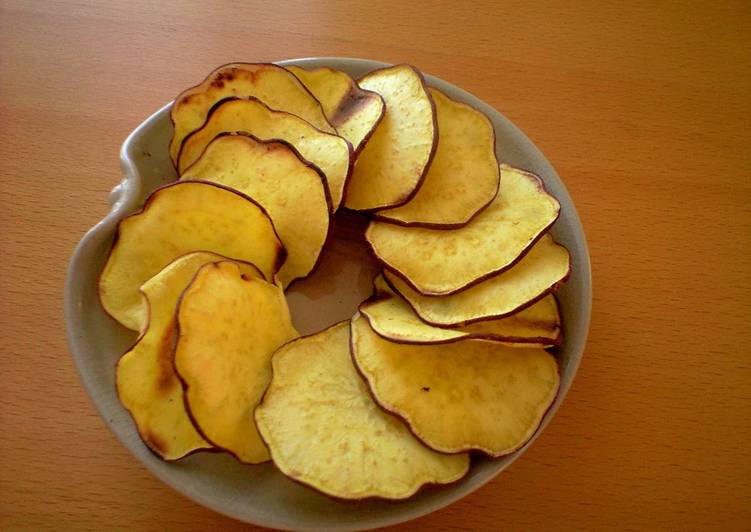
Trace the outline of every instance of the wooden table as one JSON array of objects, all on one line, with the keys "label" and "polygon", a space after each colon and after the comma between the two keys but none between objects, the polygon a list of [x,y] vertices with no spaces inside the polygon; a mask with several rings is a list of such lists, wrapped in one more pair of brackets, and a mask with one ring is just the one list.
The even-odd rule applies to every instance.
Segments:
[{"label": "wooden table", "polygon": [[0,528],[221,530],[240,526],[183,498],[152,477],[105,428],[79,383],[63,334],[62,289],[68,258],[81,235],[107,212],[107,193],[120,179],[117,148],[130,130],[180,90],[198,81],[213,67],[232,60],[268,60],[317,55],[341,55],[411,63],[469,90],[507,115],[535,141],[563,176],[582,217],[592,253],[595,301],[589,345],[574,387],[556,418],[527,454],[497,479],[457,504],[402,527],[406,530],[587,529],[734,529],[751,527],[751,6],[748,2],[688,3],[652,2],[626,7],[629,2],[475,3],[470,7],[458,2],[305,2],[91,2],[53,0],[0,2],[0,387]]}]

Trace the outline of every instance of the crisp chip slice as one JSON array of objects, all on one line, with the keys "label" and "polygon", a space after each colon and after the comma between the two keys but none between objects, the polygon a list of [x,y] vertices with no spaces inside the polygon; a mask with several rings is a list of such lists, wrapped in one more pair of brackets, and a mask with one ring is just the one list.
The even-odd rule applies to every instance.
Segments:
[{"label": "crisp chip slice", "polygon": [[425,295],[442,295],[455,293],[512,267],[556,220],[560,209],[559,202],[545,191],[540,180],[533,174],[501,165],[501,190],[495,200],[473,220],[462,228],[446,230],[417,227],[404,227],[378,221],[371,222],[366,233],[366,237],[375,255],[386,267],[405,279],[412,288]]},{"label": "crisp chip slice", "polygon": [[196,426],[207,441],[231,453],[244,463],[260,463],[269,460],[268,452],[258,433],[252,414],[271,378],[271,355],[280,346],[298,335],[292,324],[284,295],[280,288],[257,278],[246,276],[236,264],[231,262],[219,262],[206,265],[200,269],[182,296],[177,311],[177,342],[174,353],[174,368],[183,384],[185,401],[188,411]]},{"label": "crisp chip slice", "polygon": [[330,124],[335,127],[338,133],[352,144],[356,154],[359,153],[382,118],[385,110],[383,99],[376,93],[361,89],[354,80],[342,71],[326,67],[309,70],[290,65],[287,69],[299,78],[306,87],[319,101]]},{"label": "crisp chip slice", "polygon": [[365,384],[355,370],[350,354],[349,337],[349,322],[342,322],[319,333],[293,341],[278,350],[272,359],[273,377],[263,400],[255,412],[256,423],[276,466],[286,475],[331,496],[349,499],[372,497],[402,499],[411,496],[424,484],[452,482],[462,477],[468,471],[469,459],[467,454],[451,455],[439,454],[422,445],[409,431],[402,421],[382,411],[372,400]]},{"label": "crisp chip slice", "polygon": [[566,280],[570,272],[570,257],[566,248],[554,242],[550,235],[544,235],[514,267],[504,272],[460,292],[444,296],[429,296],[421,294],[409,286],[405,281],[388,271],[383,272],[385,279],[410,305],[423,321],[438,326],[460,326],[479,321],[505,317],[531,305],[556,289],[558,285]]},{"label": "crisp chip slice", "polygon": [[388,285],[380,274],[374,281],[376,293],[373,299],[363,302],[358,309],[375,332],[387,340],[400,343],[429,344],[449,343],[469,339],[482,339],[516,347],[544,348],[558,345],[561,340],[560,314],[554,295],[549,295],[531,306],[505,318],[479,322],[456,328],[435,327],[422,321],[405,300]]},{"label": "crisp chip slice", "polygon": [[383,117],[358,157],[346,191],[344,205],[354,210],[371,210],[404,204],[410,199],[420,186],[433,158],[438,139],[438,126],[436,121],[434,104],[420,72],[410,65],[398,65],[369,73],[358,82],[361,88],[378,93],[385,101],[386,109]]},{"label": "crisp chip slice", "polygon": [[492,202],[498,192],[500,176],[495,151],[495,134],[493,126],[486,116],[471,106],[453,100],[437,89],[429,88],[435,104],[440,135],[434,158],[422,184],[414,196],[405,205],[376,212],[377,217],[400,225],[448,228],[463,226]]},{"label": "crisp chip slice", "polygon": [[252,98],[245,99],[229,99],[220,103],[211,112],[205,124],[186,138],[179,156],[178,168],[180,175],[200,157],[208,144],[218,135],[225,132],[246,132],[262,140],[284,140],[291,144],[305,160],[311,162],[325,174],[332,205],[332,210],[336,210],[340,204],[345,183],[349,174],[352,148],[348,141],[336,135],[330,134],[317,129],[298,117],[287,113],[272,110],[259,100]]},{"label": "crisp chip slice", "polygon": [[191,132],[200,128],[204,123],[211,109],[218,101],[231,96],[252,96],[261,100],[273,109],[287,112],[300,117],[319,129],[329,132],[336,132],[327,121],[320,104],[304,86],[297,77],[282,67],[266,63],[235,63],[220,67],[211,73],[202,83],[183,92],[177,96],[171,110],[171,117],[174,127],[174,132],[170,145],[170,157],[175,164],[183,141]]},{"label": "crisp chip slice", "polygon": [[157,273],[174,259],[188,252],[200,250],[210,251],[235,259],[243,260],[255,264],[267,279],[271,279],[284,261],[285,251],[269,217],[259,205],[247,196],[220,185],[206,182],[182,181],[157,189],[147,199],[142,210],[121,220],[117,229],[112,249],[99,280],[99,296],[105,311],[124,326],[137,331],[142,324],[142,301],[138,290],[142,283]]},{"label": "crisp chip slice", "polygon": [[[173,342],[175,338],[175,308],[179,297],[200,267],[211,262],[227,260],[224,256],[208,252],[193,252],[178,258],[141,286],[147,319],[143,332],[134,346],[119,359],[116,368],[116,386],[119,399],[134,419],[139,433],[145,444],[156,454],[166,460],[176,460],[196,451],[208,449],[212,446],[198,433],[185,409],[181,384],[174,372],[172,361]],[[261,272],[250,263],[238,263],[238,267],[248,276],[262,278]]]},{"label": "crisp chip slice", "polygon": [[381,406],[406,420],[414,434],[434,450],[451,453],[476,449],[492,456],[501,456],[517,450],[533,435],[556,396],[559,385],[558,367],[554,357],[543,349],[518,349],[480,340],[469,340],[441,345],[412,345],[389,342],[375,333],[361,315],[352,319],[352,351],[355,364],[368,383],[375,399]]},{"label": "crisp chip slice", "polygon": [[307,276],[313,269],[318,260],[329,230],[329,199],[324,177],[321,171],[310,163],[301,159],[297,151],[285,141],[261,141],[252,136],[221,134],[209,144],[201,157],[183,173],[181,179],[195,179],[216,182],[240,191],[256,200],[268,213],[287,252],[287,258],[277,275],[284,288],[294,279]]}]

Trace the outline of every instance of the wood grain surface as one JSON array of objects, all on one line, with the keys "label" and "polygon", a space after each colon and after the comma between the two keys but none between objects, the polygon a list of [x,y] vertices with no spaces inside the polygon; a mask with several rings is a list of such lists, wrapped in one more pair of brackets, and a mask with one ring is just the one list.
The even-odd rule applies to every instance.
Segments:
[{"label": "wood grain surface", "polygon": [[63,335],[62,292],[67,262],[79,237],[108,211],[107,193],[120,179],[118,148],[131,129],[181,90],[197,82],[213,67],[232,60],[257,61],[321,55],[341,55],[410,63],[466,89],[500,110],[531,137],[561,174],[581,214],[592,253],[595,301],[590,339],[581,368],[567,401],[534,446],[505,473],[458,504],[398,528],[402,530],[751,529],[751,66],[751,5],[747,2],[472,2],[287,1],[283,2],[184,2],[141,0],[129,2],[0,1],[0,497],[1,529],[239,530],[244,526],[192,503],[159,482],[136,461],[106,428],[80,385]]}]

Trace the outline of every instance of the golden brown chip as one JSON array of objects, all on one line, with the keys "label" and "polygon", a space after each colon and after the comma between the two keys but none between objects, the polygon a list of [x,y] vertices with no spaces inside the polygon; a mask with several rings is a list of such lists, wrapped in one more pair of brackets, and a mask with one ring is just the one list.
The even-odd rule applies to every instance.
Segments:
[{"label": "golden brown chip", "polygon": [[448,483],[460,478],[468,471],[469,459],[467,454],[445,455],[434,452],[417,441],[402,421],[383,412],[372,400],[364,383],[353,366],[349,344],[349,322],[343,322],[314,335],[296,340],[279,349],[272,359],[273,377],[265,396],[254,414],[259,430],[268,445],[274,463],[286,475],[331,496],[350,499],[373,497],[401,499],[411,496],[425,483]]},{"label": "golden brown chip", "polygon": [[570,258],[566,248],[554,242],[550,235],[544,235],[518,263],[512,268],[460,292],[444,296],[426,296],[412,289],[405,281],[388,271],[384,271],[384,276],[390,285],[405,298],[422,320],[437,326],[460,326],[474,322],[503,317],[513,314],[537,301],[552,291],[569,276],[570,268]]},{"label": "golden brown chip", "polygon": [[259,435],[252,415],[271,378],[271,355],[280,346],[298,335],[292,325],[284,294],[280,288],[257,278],[246,276],[234,262],[220,262],[206,265],[198,271],[194,279],[182,295],[177,312],[177,342],[174,353],[174,367],[184,387],[185,403],[196,426],[207,441],[230,452],[244,463],[259,463],[269,459],[268,452]]},{"label": "golden brown chip", "polygon": [[329,230],[329,201],[324,176],[318,168],[300,158],[296,150],[289,144],[283,141],[261,141],[252,136],[221,134],[209,144],[201,157],[183,173],[181,179],[195,179],[216,182],[240,191],[256,200],[269,214],[287,252],[287,259],[277,275],[284,288],[294,279],[307,276],[316,264]]},{"label": "golden brown chip", "polygon": [[495,153],[495,133],[492,125],[486,116],[469,105],[454,101],[437,89],[431,88],[430,92],[435,104],[440,135],[434,158],[422,184],[416,194],[403,206],[377,211],[376,217],[402,225],[446,228],[463,226],[494,200],[499,188],[499,168]]},{"label": "golden brown chip", "polygon": [[376,296],[372,299],[361,304],[359,310],[376,333],[388,340],[401,343],[428,344],[448,343],[468,339],[483,339],[517,347],[544,348],[559,344],[561,339],[560,317],[557,304],[553,295],[548,296],[527,308],[505,318],[474,323],[456,328],[435,327],[422,321],[405,300],[388,285],[380,274],[375,280]]},{"label": "golden brown chip", "polygon": [[386,110],[383,117],[358,157],[346,191],[345,206],[355,210],[371,210],[400,205],[408,201],[420,186],[433,158],[438,139],[438,130],[433,102],[420,72],[408,65],[398,65],[369,73],[358,82],[361,88],[378,93],[385,100]]},{"label": "golden brown chip", "polygon": [[[119,399],[134,419],[141,437],[147,446],[156,454],[166,460],[175,460],[196,451],[211,448],[210,444],[197,432],[185,409],[182,386],[174,372],[172,361],[172,351],[175,338],[175,308],[180,295],[200,267],[211,262],[228,260],[223,256],[207,252],[194,252],[178,258],[141,286],[140,290],[144,297],[145,322],[142,334],[136,344],[119,359],[116,368],[116,386]],[[237,263],[240,270],[248,276],[262,278],[261,272],[250,263]]]},{"label": "golden brown chip", "polygon": [[382,118],[385,110],[383,99],[376,93],[362,89],[344,72],[327,67],[322,67],[311,70],[306,70],[300,67],[291,66],[286,68],[298,77],[310,92],[320,101],[326,116],[331,125],[335,127],[338,133],[352,144],[355,153],[359,153],[375,128]]},{"label": "golden brown chip", "polygon": [[360,315],[352,320],[352,350],[355,363],[368,382],[374,397],[381,406],[405,419],[416,436],[432,448],[450,453],[476,449],[492,456],[505,455],[519,448],[533,435],[556,396],[559,384],[558,368],[554,357],[543,349],[518,349],[480,340],[468,340],[442,345],[414,345],[389,342],[375,333]]},{"label": "golden brown chip", "polygon": [[446,230],[417,227],[405,227],[377,221],[371,222],[366,233],[366,237],[374,253],[388,268],[403,277],[411,287],[425,295],[442,295],[455,293],[512,267],[557,219],[560,209],[559,202],[545,191],[539,179],[533,174],[501,165],[501,191],[492,203],[468,224],[458,229]]},{"label": "golden brown chip", "polygon": [[124,326],[138,331],[143,321],[141,296],[138,290],[141,284],[161,270],[174,259],[191,251],[204,250],[255,264],[267,279],[271,279],[284,261],[285,252],[271,221],[263,209],[247,196],[218,184],[184,181],[159,188],[148,197],[142,210],[125,218],[119,223],[113,246],[99,281],[100,300],[105,310]]},{"label": "golden brown chip", "polygon": [[176,98],[171,110],[171,119],[174,126],[174,132],[170,145],[170,155],[173,163],[177,163],[179,151],[185,137],[202,126],[214,104],[225,98],[235,96],[243,97],[250,96],[256,97],[273,109],[287,112],[300,117],[319,129],[329,132],[334,132],[333,127],[327,122],[320,104],[295,76],[281,66],[263,63],[235,63],[223,66],[214,71],[200,84],[183,92]]},{"label": "golden brown chip", "polygon": [[255,98],[226,100],[213,109],[205,124],[186,138],[179,156],[178,168],[180,175],[201,156],[206,147],[217,135],[227,132],[243,132],[248,133],[262,140],[282,140],[291,144],[305,160],[311,162],[325,174],[333,211],[338,208],[349,172],[352,147],[346,140],[338,136],[320,131],[298,117],[290,114],[272,110]]}]

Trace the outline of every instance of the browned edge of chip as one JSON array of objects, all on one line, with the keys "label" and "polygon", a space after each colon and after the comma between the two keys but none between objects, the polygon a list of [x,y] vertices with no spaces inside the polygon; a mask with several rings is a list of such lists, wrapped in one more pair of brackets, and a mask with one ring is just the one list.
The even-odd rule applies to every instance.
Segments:
[{"label": "browned edge of chip", "polygon": [[[200,452],[223,452],[223,450],[215,447],[207,447],[194,449],[177,458],[168,459],[159,454],[154,447],[158,447],[158,445],[142,434],[139,426],[131,411],[124,405],[120,399],[120,391],[117,377],[115,380],[115,391],[121,405],[126,411],[131,418],[138,434],[147,449],[159,459],[166,462],[174,462],[191,455]],[[223,257],[215,262],[235,262],[253,266],[261,278],[265,280],[264,274],[253,264],[247,261],[236,259],[231,259],[218,253],[204,250],[195,250],[183,254],[173,260],[173,262],[185,256],[203,252]],[[119,356],[115,362],[115,373],[117,376],[117,371],[122,358],[134,348],[142,339],[148,331],[148,327],[142,331],[131,345]],[[171,359],[176,346],[177,338],[174,328],[169,349]],[[147,322],[150,322],[151,307],[151,303],[148,297],[143,297],[146,304],[146,310]],[[139,286],[139,292],[145,296],[143,290]],[[192,418],[190,418],[193,425],[196,426]]]},{"label": "browned edge of chip", "polygon": [[[362,80],[376,73],[390,69],[399,66],[406,66],[415,72],[420,80],[423,90],[427,97],[432,110],[432,121],[434,130],[432,146],[428,159],[424,167],[421,175],[414,189],[402,199],[395,203],[385,206],[381,206],[368,209],[355,209],[343,208],[356,212],[370,214],[378,210],[396,207],[403,205],[410,201],[416,194],[419,189],[422,185],[434,158],[438,144],[439,132],[436,107],[423,74],[418,68],[410,64],[397,64],[373,70],[364,75],[355,82],[358,86]],[[343,192],[341,205],[344,206],[346,202],[350,174],[344,188]],[[384,111],[378,124],[379,126],[387,109],[384,101]],[[376,129],[374,126],[367,138],[369,139]]]},{"label": "browned edge of chip", "polygon": [[[372,324],[371,318],[364,310],[370,305],[389,298],[393,296],[387,295],[380,296],[375,294],[363,301],[358,306],[358,310],[363,318],[367,321],[374,333],[385,340],[393,343],[411,345],[430,345],[449,344],[464,340],[485,340],[502,343],[535,344],[547,345],[553,347],[560,345],[562,342],[562,329],[560,326],[555,338],[531,337],[520,337],[475,333],[462,333],[466,336],[462,336],[440,340],[426,341],[410,341],[406,339],[397,339],[386,336],[380,333]],[[434,327],[446,330],[455,330],[455,327],[439,326],[428,324]],[[418,319],[424,323],[428,323],[415,313]],[[405,298],[398,293],[397,297]],[[556,301],[556,307],[558,307],[557,299]]]},{"label": "browned edge of chip", "polygon": [[[333,204],[325,175],[319,167],[304,158],[294,146],[287,141],[275,138],[267,140],[263,140],[245,131],[220,132],[204,149],[201,155],[196,160],[196,161],[186,168],[186,172],[197,163],[213,142],[220,137],[229,136],[241,136],[249,138],[259,143],[268,145],[279,144],[283,145],[290,149],[298,158],[302,163],[316,172],[321,180],[323,186],[327,207],[329,222],[325,238],[316,261],[309,272],[304,276],[293,279],[284,290],[285,292],[295,283],[311,277],[317,270],[321,261],[323,250],[332,237],[331,232],[331,228],[333,220]],[[278,272],[281,266],[275,270]]]},{"label": "browned edge of chip", "polygon": [[125,216],[117,222],[112,243],[103,266],[97,277],[97,298],[101,307],[106,315],[122,327],[126,327],[107,311],[101,299],[101,293],[99,289],[102,274],[105,268],[108,263],[112,253],[119,241],[121,225],[126,219],[143,213],[160,192],[172,187],[187,183],[197,183],[204,184],[229,191],[249,201],[259,208],[264,215],[268,218],[277,240],[280,244],[279,254],[277,262],[274,266],[274,273],[278,272],[286,259],[287,252],[273,224],[273,222],[265,209],[252,198],[241,192],[226,186],[216,183],[199,180],[185,180],[181,181],[175,181],[157,188],[151,192],[144,202],[143,206],[138,210]]},{"label": "browned edge of chip", "polygon": [[405,296],[384,276],[384,281],[389,285],[392,290],[401,295],[407,303],[422,321],[432,326],[443,328],[451,328],[464,326],[474,323],[507,317],[531,306],[539,301],[548,295],[555,293],[561,286],[567,282],[571,274],[571,262],[570,259],[568,269],[564,277],[530,300],[507,312],[470,319],[455,323],[449,326],[432,322],[420,315],[414,304]]},{"label": "browned edge of chip", "polygon": [[[202,130],[205,125],[207,124],[211,117],[222,104],[232,101],[239,100],[254,100],[267,109],[271,114],[292,116],[304,122],[319,133],[341,139],[347,144],[349,155],[348,168],[342,189],[342,204],[348,181],[352,174],[354,166],[354,149],[351,143],[347,140],[333,133],[326,132],[317,128],[308,122],[296,115],[282,111],[272,109],[261,100],[252,96],[243,97],[229,96],[218,101],[211,107],[203,124],[199,129],[195,130],[186,136],[183,141],[178,152],[176,165],[178,164],[183,151],[184,146],[188,139]],[[243,131],[234,131],[234,133],[239,133]],[[328,188],[328,179],[327,181],[327,190]],[[300,158],[304,161],[306,159]]]},{"label": "browned edge of chip", "polygon": [[[328,122],[320,102],[304,84],[291,72],[283,66],[270,62],[265,61],[252,63],[244,62],[232,62],[226,63],[215,68],[199,83],[182,91],[174,99],[170,108],[169,116],[173,131],[169,144],[171,146],[174,135],[174,128],[175,124],[173,116],[174,105],[187,94],[199,88],[208,82],[210,78],[222,69],[230,67],[243,68],[249,66],[271,66],[282,69],[289,73],[303,90],[309,94],[321,110],[321,115],[326,122]],[[185,142],[186,136],[181,143],[176,160],[172,162],[173,166],[177,171],[177,165],[182,148],[182,144]],[[211,115],[209,111],[207,118]],[[332,124],[332,129],[335,129]]]},{"label": "browned edge of chip", "polygon": [[[558,396],[560,389],[560,378],[561,368],[556,359],[556,366],[559,378],[553,399],[541,416],[539,421],[535,429],[528,438],[512,449],[504,451],[500,453],[493,453],[481,448],[469,447],[449,452],[441,450],[435,449],[426,442],[415,432],[406,417],[390,409],[379,401],[371,384],[358,364],[354,351],[353,335],[350,331],[350,353],[353,364],[361,378],[365,383],[368,391],[375,404],[382,410],[403,422],[413,436],[422,444],[433,451],[441,454],[454,455],[466,453],[476,454],[493,458],[497,458],[511,454],[517,451],[529,442],[536,435]],[[470,462],[470,470],[472,465]]]},{"label": "browned edge of chip", "polygon": [[[547,225],[542,228],[527,245],[523,251],[511,262],[498,269],[488,272],[458,288],[447,292],[442,292],[422,291],[409,279],[398,270],[379,257],[375,248],[369,239],[366,230],[365,237],[371,253],[378,263],[385,269],[397,276],[412,288],[421,294],[428,296],[444,296],[459,293],[501,273],[508,270],[518,263],[550,229],[560,216],[560,204],[555,196],[549,193],[543,183],[540,177],[529,171],[514,167],[514,169],[522,172],[536,180],[537,188],[554,200],[558,206],[556,214]],[[565,279],[567,279],[571,269],[569,260],[569,271]]]},{"label": "browned edge of chip", "polygon": [[[445,483],[429,482],[422,484],[412,493],[402,498],[394,499],[374,496],[355,498],[344,498],[329,494],[301,480],[283,474],[287,478],[299,485],[303,486],[325,496],[329,499],[338,502],[348,504],[356,504],[362,501],[378,500],[393,503],[398,503],[414,496],[419,492],[425,490],[440,489],[457,483],[466,477],[472,467],[472,462],[470,461],[467,471],[460,477],[453,481]],[[349,345],[350,357],[356,373],[365,384],[365,388],[376,406],[383,412],[402,423],[407,429],[414,436],[411,428],[404,419],[390,411],[385,409],[377,402],[367,381],[354,360],[352,346],[351,319],[345,319],[328,326],[319,331],[290,340],[278,348],[272,356],[272,360],[278,351],[290,344],[325,332],[344,323],[349,323]],[[277,467],[273,455],[272,450],[264,438],[262,432],[258,431],[261,440],[269,451],[272,463]],[[255,423],[255,412],[264,402],[271,384],[268,385],[259,402],[254,409],[253,418]],[[421,439],[415,438],[424,446],[440,454],[449,454],[434,450],[423,443]],[[273,363],[272,366],[272,375],[270,383],[273,381]]]},{"label": "browned edge of chip", "polygon": [[[207,268],[214,267],[219,267],[220,263],[228,262],[232,263],[237,261],[230,260],[228,261],[218,261],[207,263],[197,270],[193,277],[182,292],[177,301],[174,313],[175,316],[174,323],[175,328],[171,350],[171,360],[174,372],[180,382],[183,389],[183,400],[186,411],[195,429],[202,437],[219,451],[226,452],[235,458],[239,463],[247,465],[257,465],[266,463],[268,461],[258,462],[248,462],[244,461],[233,451],[225,447],[219,445],[206,435],[194,416],[188,398],[188,394],[189,384],[180,373],[175,362],[175,357],[180,335],[180,328],[179,311],[182,303],[183,297],[198,276],[201,271]],[[252,278],[248,277],[244,274],[240,274],[243,282],[253,282]]]},{"label": "browned edge of chip", "polygon": [[[494,126],[488,117],[476,107],[468,103],[456,100],[450,97],[443,91],[433,86],[429,86],[430,89],[440,93],[453,103],[465,106],[474,110],[488,122],[493,135],[494,157],[496,161],[498,169],[498,177],[495,194],[471,216],[465,222],[450,224],[437,224],[429,222],[411,221],[404,221],[392,218],[379,214],[379,211],[374,211],[372,214],[375,219],[385,222],[406,227],[422,227],[436,229],[455,229],[463,227],[473,220],[495,201],[496,197],[500,192],[500,187],[501,175],[497,152],[497,137]],[[387,207],[379,210],[386,210],[392,207]]]}]

